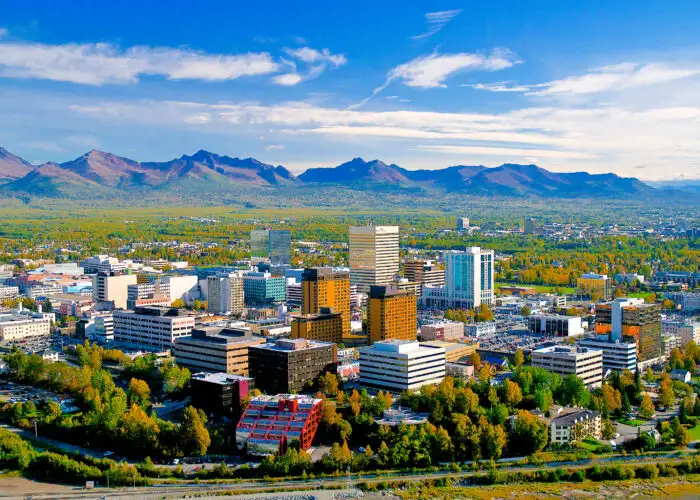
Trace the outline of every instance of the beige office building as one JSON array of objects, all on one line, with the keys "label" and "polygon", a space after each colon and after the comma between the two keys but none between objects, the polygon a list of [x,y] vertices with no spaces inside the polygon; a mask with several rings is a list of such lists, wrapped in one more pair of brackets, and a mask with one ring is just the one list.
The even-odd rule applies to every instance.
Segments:
[{"label": "beige office building", "polygon": [[124,309],[127,307],[128,295],[128,285],[137,285],[137,276],[134,274],[125,274],[115,275],[97,274],[93,279],[93,298],[96,302],[113,301],[115,309]]},{"label": "beige office building", "polygon": [[265,342],[264,338],[252,335],[249,328],[212,327],[194,328],[190,336],[184,336],[176,339],[173,351],[177,364],[187,367],[194,371],[225,372],[231,374],[243,376],[248,376],[248,348]]},{"label": "beige office building", "polygon": [[350,226],[349,231],[349,261],[351,284],[358,286],[358,291],[367,293],[371,285],[388,285],[392,283],[394,276],[399,272],[399,226]]},{"label": "beige office building", "polygon": [[245,307],[244,300],[244,284],[243,277],[235,272],[227,276],[211,276],[207,278],[208,300],[208,311],[217,314],[238,314],[242,313]]},{"label": "beige office building", "polygon": [[532,366],[541,368],[564,377],[571,374],[575,375],[582,379],[585,385],[590,389],[599,388],[602,384],[602,351],[588,348],[569,346],[552,346],[532,351]]}]

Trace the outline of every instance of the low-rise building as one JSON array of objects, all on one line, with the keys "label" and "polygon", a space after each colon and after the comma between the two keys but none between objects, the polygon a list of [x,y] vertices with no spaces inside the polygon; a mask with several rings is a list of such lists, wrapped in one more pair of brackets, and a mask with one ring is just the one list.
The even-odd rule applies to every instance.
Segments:
[{"label": "low-rise building", "polygon": [[672,301],[684,311],[689,312],[696,312],[700,311],[700,293],[696,292],[666,292],[664,297]]},{"label": "low-rise building", "polygon": [[256,381],[256,387],[267,394],[301,392],[309,384],[326,371],[334,371],[336,360],[336,348],[335,344],[310,340],[300,338],[298,339],[279,339],[275,341],[249,347],[249,373]]},{"label": "low-rise building", "polygon": [[291,327],[291,336],[293,339],[302,338],[326,342],[341,343],[343,336],[343,327],[342,314],[339,312],[334,312],[329,308],[323,307],[318,314],[308,314],[295,317],[292,322]]},{"label": "low-rise building", "polygon": [[539,314],[541,315],[532,315],[528,317],[528,327],[531,332],[551,336],[564,337],[582,335],[584,331],[582,324],[582,318],[577,316],[553,315]]},{"label": "low-rise building", "polygon": [[176,339],[173,351],[177,364],[187,367],[192,370],[201,371],[219,372],[242,376],[249,376],[249,347],[265,343],[265,338],[253,336],[249,328],[216,327],[204,327],[193,329],[191,335],[181,337]]},{"label": "low-rise building", "polygon": [[421,326],[420,334],[420,338],[422,341],[443,340],[455,340],[464,337],[465,329],[464,323],[453,321],[442,321],[435,323]]},{"label": "low-rise building", "polygon": [[495,335],[496,331],[496,321],[485,321],[483,322],[473,323],[465,325],[465,336],[474,338],[484,336]]},{"label": "low-rise building", "polygon": [[403,408],[399,407],[397,408],[391,408],[384,410],[383,417],[374,421],[378,425],[386,425],[392,427],[398,426],[402,424],[405,425],[421,425],[427,422],[430,415],[429,413],[416,413],[411,411],[410,408]]},{"label": "low-rise building", "polygon": [[446,362],[456,362],[461,360],[465,360],[475,353],[479,346],[479,342],[457,342],[443,341],[437,340],[439,341],[431,341],[421,342],[422,345],[428,345],[436,347],[440,347],[445,349],[445,356]]},{"label": "low-rise building", "polygon": [[611,370],[621,371],[628,370],[635,373],[637,369],[637,348],[636,343],[632,340],[620,340],[612,341],[593,338],[586,338],[578,341],[578,345],[583,348],[598,350],[602,351],[602,365],[604,371]]},{"label": "low-rise building", "polygon": [[602,425],[600,413],[591,410],[575,408],[565,408],[555,417],[550,420],[550,443],[567,444],[572,442],[581,440],[588,436],[599,438],[601,437]]},{"label": "low-rise building", "polygon": [[360,349],[360,385],[395,392],[417,389],[425,385],[437,384],[441,382],[445,375],[445,348],[411,341],[394,339],[376,342],[370,347]]},{"label": "low-rise building", "polygon": [[547,369],[545,370],[565,376],[572,374],[577,376],[582,379],[585,385],[589,388],[596,388],[602,386],[602,374],[603,370],[602,365],[602,351],[583,347],[569,346],[551,346],[532,351],[532,366]]},{"label": "low-rise building", "polygon": [[465,380],[469,379],[474,377],[475,370],[473,365],[461,362],[446,362],[446,376],[450,376],[454,378],[459,378]]},{"label": "low-rise building", "polygon": [[238,450],[245,450],[249,455],[266,456],[272,454],[284,454],[289,446],[293,443],[298,444],[299,448],[304,451],[309,449],[321,419],[322,399],[299,395],[281,394],[269,396],[265,395],[252,398],[245,410],[236,428],[236,442]]},{"label": "low-rise building", "polygon": [[11,313],[0,313],[0,342],[7,342],[26,339],[26,338],[46,336],[50,335],[51,324],[51,320],[38,313],[34,314],[9,312]]},{"label": "low-rise building", "polygon": [[19,288],[16,286],[12,286],[0,285],[0,300],[4,300],[17,298],[19,294]]},{"label": "low-rise building", "polygon": [[672,370],[670,375],[673,380],[677,380],[683,382],[687,384],[691,382],[692,378],[691,372],[686,370],[679,369]]},{"label": "low-rise building", "polygon": [[242,403],[254,388],[254,380],[249,377],[224,373],[195,373],[190,379],[191,395],[191,401],[193,406],[206,412],[237,418],[243,412]]},{"label": "low-rise building", "polygon": [[163,307],[142,307],[132,311],[114,311],[114,335],[116,341],[139,348],[150,349],[154,348],[159,350],[170,349],[177,338],[189,335],[195,325],[195,318],[178,309]]}]

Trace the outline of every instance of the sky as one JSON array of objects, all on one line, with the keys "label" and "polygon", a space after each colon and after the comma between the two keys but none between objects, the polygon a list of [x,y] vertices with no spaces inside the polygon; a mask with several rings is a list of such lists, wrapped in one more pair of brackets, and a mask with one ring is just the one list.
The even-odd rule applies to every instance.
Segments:
[{"label": "sky", "polygon": [[400,1],[282,1],[254,2],[220,1],[118,1],[0,0],[0,145],[34,163],[70,160],[94,148],[141,161],[167,160],[201,150],[284,165],[297,174],[311,167],[332,167],[356,157],[378,159],[410,169],[468,165],[497,166],[504,163],[533,163],[554,171],[610,172],[646,180],[700,179],[700,6],[697,1],[603,0]]}]

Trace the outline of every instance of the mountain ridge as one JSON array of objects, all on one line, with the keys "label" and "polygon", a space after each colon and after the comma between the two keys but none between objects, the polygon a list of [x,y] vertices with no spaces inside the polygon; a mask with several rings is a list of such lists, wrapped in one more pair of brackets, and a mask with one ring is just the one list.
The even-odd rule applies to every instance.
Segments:
[{"label": "mountain ridge", "polygon": [[77,158],[60,164],[51,162],[36,166],[0,147],[0,189],[11,195],[62,197],[123,196],[127,193],[143,192],[205,194],[209,192],[246,188],[293,188],[298,187],[359,189],[378,192],[395,191],[426,193],[437,191],[483,196],[538,197],[557,197],[648,196],[660,191],[635,178],[625,178],[612,173],[592,174],[585,172],[553,172],[538,166],[506,163],[497,167],[486,167],[482,165],[459,165],[438,169],[411,170],[376,159],[367,161],[358,157],[334,167],[309,168],[297,177],[283,166],[264,163],[254,158],[235,158],[202,150],[167,161],[153,162],[140,162],[106,152],[92,150]]}]

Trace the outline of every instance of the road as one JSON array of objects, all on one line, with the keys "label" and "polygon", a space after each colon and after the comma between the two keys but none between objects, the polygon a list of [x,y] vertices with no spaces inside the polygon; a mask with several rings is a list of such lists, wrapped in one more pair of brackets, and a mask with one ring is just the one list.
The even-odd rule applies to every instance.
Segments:
[{"label": "road", "polygon": [[[109,489],[101,488],[92,490],[76,489],[68,494],[60,494],[50,490],[50,484],[44,490],[32,492],[31,497],[35,499],[63,499],[76,498],[87,499],[133,497],[144,499],[159,499],[167,495],[197,496],[208,495],[220,495],[225,492],[235,490],[237,495],[263,490],[276,490],[277,495],[281,489],[297,494],[326,488],[354,489],[360,483],[374,484],[386,481],[416,481],[442,478],[447,476],[454,479],[466,479],[476,475],[484,475],[484,471],[469,471],[458,473],[451,471],[416,474],[408,473],[400,474],[370,475],[335,478],[280,481],[267,481],[231,483],[221,483],[166,485],[166,484],[147,487]],[[566,467],[575,470],[589,467],[596,462],[586,461],[586,463],[572,463],[568,465],[561,462],[554,464],[544,464],[540,466],[514,466],[498,468],[499,472],[528,472]],[[662,463],[670,460],[669,458],[651,457],[618,457],[624,459],[625,465],[641,465],[653,463]],[[9,492],[0,491],[0,498],[19,498]],[[614,459],[606,459],[600,463],[611,463]]]},{"label": "road", "polygon": [[65,452],[72,453],[77,453],[96,458],[103,458],[103,453],[99,451],[70,444],[47,437],[41,435],[35,436],[34,430],[26,430],[3,423],[0,427],[15,433],[25,438],[57,448]]}]

